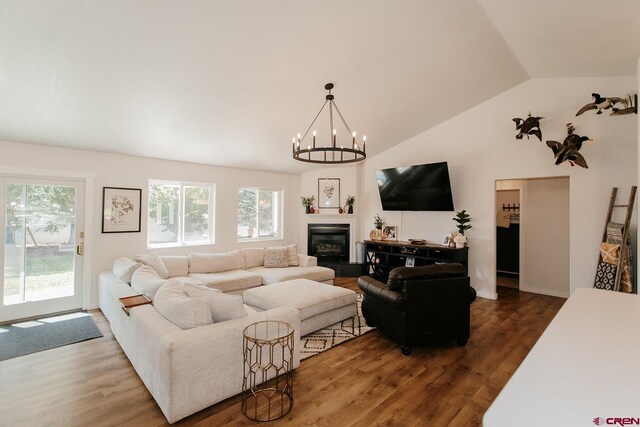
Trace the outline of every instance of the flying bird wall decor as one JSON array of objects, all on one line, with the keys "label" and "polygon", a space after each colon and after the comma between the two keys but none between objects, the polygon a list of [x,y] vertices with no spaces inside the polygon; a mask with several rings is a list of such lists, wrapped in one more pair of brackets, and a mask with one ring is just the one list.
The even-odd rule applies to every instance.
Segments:
[{"label": "flying bird wall decor", "polygon": [[593,102],[587,104],[580,109],[575,115],[578,116],[590,110],[597,110],[596,114],[600,115],[604,110],[608,109],[612,109],[616,104],[621,103],[625,103],[625,99],[617,97],[603,97],[596,93],[592,93]]},{"label": "flying bird wall decor", "polygon": [[577,165],[584,168],[588,168],[587,162],[579,152],[584,141],[593,141],[588,137],[579,135],[574,133],[575,128],[571,123],[567,123],[567,136],[562,143],[555,141],[549,140],[545,143],[552,149],[556,160],[554,164],[558,165],[564,162],[569,162],[572,166]]},{"label": "flying bird wall decor", "polygon": [[540,127],[540,121],[545,117],[533,117],[530,112],[526,119],[519,118],[515,118],[511,119],[516,123],[516,130],[520,130],[519,131],[515,138],[521,141],[526,134],[528,140],[530,135],[534,135],[538,137],[541,142],[542,140],[542,133]]},{"label": "flying bird wall decor", "polygon": [[612,111],[611,116],[616,115],[637,114],[638,110],[637,103],[638,97],[637,93],[632,92],[627,94],[623,101],[625,108],[618,108],[612,107]]}]

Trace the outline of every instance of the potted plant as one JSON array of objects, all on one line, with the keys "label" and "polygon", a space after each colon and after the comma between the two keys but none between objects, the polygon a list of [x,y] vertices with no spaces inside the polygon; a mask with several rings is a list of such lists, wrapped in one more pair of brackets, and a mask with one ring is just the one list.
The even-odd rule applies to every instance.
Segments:
[{"label": "potted plant", "polygon": [[346,206],[345,211],[346,209],[348,214],[353,214],[353,206],[355,201],[355,197],[350,195],[348,195],[346,201]]},{"label": "potted plant", "polygon": [[382,240],[383,236],[382,229],[384,223],[378,213],[374,218],[374,228],[370,233],[370,238],[373,240]]},{"label": "potted plant", "polygon": [[302,205],[305,207],[305,211],[306,215],[311,213],[311,208],[313,205],[315,201],[315,196],[313,195],[309,197],[301,197],[301,201]]},{"label": "potted plant", "polygon": [[[472,219],[465,209],[456,213],[456,217],[452,218],[456,223],[458,230],[459,235],[454,237],[454,241],[457,247],[464,247],[467,241],[467,239],[464,235],[466,231],[472,228],[470,223]],[[462,241],[461,246],[458,246],[458,241]],[[455,239],[459,237],[456,241]]]},{"label": "potted plant", "polygon": [[374,218],[374,223],[375,229],[380,230],[381,230],[384,224],[384,223],[379,214],[375,214],[377,215]]}]

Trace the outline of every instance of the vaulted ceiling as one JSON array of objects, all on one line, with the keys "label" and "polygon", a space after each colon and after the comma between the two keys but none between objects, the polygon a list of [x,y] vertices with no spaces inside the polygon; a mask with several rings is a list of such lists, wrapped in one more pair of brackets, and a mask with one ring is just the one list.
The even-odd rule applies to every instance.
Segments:
[{"label": "vaulted ceiling", "polygon": [[[640,49],[640,1],[617,0],[604,4],[601,0],[539,1],[509,0],[447,1],[425,0],[380,0],[162,1],[0,0],[0,139],[237,167],[296,173],[313,168],[291,159],[291,137],[306,130],[325,98],[324,83],[334,82],[336,101],[352,129],[368,135],[367,153],[373,156],[531,77],[566,77],[635,75]],[[326,119],[317,126],[330,127]]]}]

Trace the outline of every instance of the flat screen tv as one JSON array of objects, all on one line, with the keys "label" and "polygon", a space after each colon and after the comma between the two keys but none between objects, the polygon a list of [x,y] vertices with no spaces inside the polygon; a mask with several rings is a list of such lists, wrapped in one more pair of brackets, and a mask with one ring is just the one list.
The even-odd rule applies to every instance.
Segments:
[{"label": "flat screen tv", "polygon": [[378,186],[383,209],[387,211],[453,211],[454,209],[447,162],[434,163],[378,170],[376,176]]}]

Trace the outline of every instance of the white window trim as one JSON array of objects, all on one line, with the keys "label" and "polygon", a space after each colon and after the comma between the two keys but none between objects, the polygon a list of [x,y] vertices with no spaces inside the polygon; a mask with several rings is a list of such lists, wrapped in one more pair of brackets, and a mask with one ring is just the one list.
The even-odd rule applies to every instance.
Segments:
[{"label": "white window trim", "polygon": [[[147,248],[150,249],[197,246],[211,245],[215,244],[215,213],[216,185],[213,183],[207,183],[183,181],[176,181],[156,179],[149,179],[147,190],[152,185],[173,185],[179,187],[179,202],[178,225],[178,242],[156,243],[149,243],[149,226],[147,226]],[[185,199],[184,196],[184,187],[194,187],[195,186],[209,188],[209,203],[208,207],[209,221],[208,239],[196,241],[184,242],[184,233],[183,220]],[[147,222],[150,221],[149,214],[149,197],[147,200]]]},{"label": "white window trim", "polygon": [[[235,196],[237,197],[240,190],[247,190],[270,191],[279,192],[280,195],[277,206],[278,211],[277,220],[278,234],[274,236],[267,236],[251,238],[252,237],[237,237],[237,243],[244,243],[260,241],[278,241],[284,239],[284,213],[283,209],[284,203],[284,189],[268,188],[253,186],[240,186]],[[238,198],[236,198],[236,230],[237,230],[238,224],[237,218]]]}]

